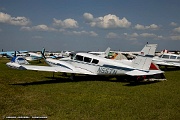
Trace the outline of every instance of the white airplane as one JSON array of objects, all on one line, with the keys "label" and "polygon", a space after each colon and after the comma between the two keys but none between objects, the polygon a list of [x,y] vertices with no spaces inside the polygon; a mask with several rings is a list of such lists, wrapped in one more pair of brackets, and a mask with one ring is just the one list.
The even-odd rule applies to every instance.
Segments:
[{"label": "white airplane", "polygon": [[88,52],[88,53],[102,57],[107,57],[110,51],[110,47],[109,47],[104,51],[106,52]]},{"label": "white airplane", "polygon": [[165,53],[159,56],[155,56],[153,59],[153,62],[158,65],[160,66],[164,66],[168,67],[166,66],[176,67],[180,67],[180,55],[168,53]]},{"label": "white airplane", "polygon": [[39,60],[43,58],[42,55],[36,54],[38,53],[28,52],[30,53],[26,54],[25,59],[29,61]]},{"label": "white airplane", "polygon": [[149,70],[157,45],[158,44],[147,44],[142,50],[140,55],[139,55],[133,60],[132,64],[129,65],[118,62],[117,61],[101,57],[87,53],[77,53],[72,59],[58,60],[48,58],[44,60],[51,66],[39,66],[23,64],[23,62],[26,63],[22,58],[18,57],[14,60],[10,62],[6,63],[7,66],[13,68],[24,70],[46,71],[53,72],[71,73],[72,77],[75,74],[94,75],[106,75],[111,76],[109,75],[116,76],[125,75],[132,76],[136,76],[137,78],[147,76],[159,74],[161,74],[164,72],[160,70]]}]

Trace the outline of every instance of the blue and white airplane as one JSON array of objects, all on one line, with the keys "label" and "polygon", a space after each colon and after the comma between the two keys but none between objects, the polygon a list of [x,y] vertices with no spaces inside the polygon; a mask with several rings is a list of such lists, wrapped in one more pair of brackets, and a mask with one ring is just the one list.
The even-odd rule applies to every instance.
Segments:
[{"label": "blue and white airplane", "polygon": [[36,53],[30,52],[27,54],[26,53],[25,59],[29,61],[40,60],[43,58],[41,54],[40,55]]},{"label": "blue and white airplane", "polygon": [[24,70],[47,71],[50,72],[55,72],[68,73],[72,74],[72,77],[74,74],[95,75],[106,75],[111,76],[109,75],[116,76],[125,75],[132,76],[136,76],[137,78],[141,76],[148,76],[152,75],[161,74],[164,72],[160,70],[151,70],[149,69],[152,61],[153,56],[154,56],[157,45],[158,44],[148,44],[141,50],[141,54],[136,57],[132,62],[131,64],[121,63],[121,62],[97,56],[92,54],[86,53],[78,53],[70,59],[58,60],[53,59],[44,57],[47,64],[51,65],[49,66],[44,66],[28,65],[27,61],[21,57],[16,57],[13,61],[6,63],[7,66],[12,68]]},{"label": "blue and white airplane", "polygon": [[[0,52],[0,55],[7,56],[9,58],[13,58],[14,56],[15,51],[8,51],[4,52]],[[25,55],[27,55],[25,54],[29,51],[16,51],[16,55],[20,56]]]}]

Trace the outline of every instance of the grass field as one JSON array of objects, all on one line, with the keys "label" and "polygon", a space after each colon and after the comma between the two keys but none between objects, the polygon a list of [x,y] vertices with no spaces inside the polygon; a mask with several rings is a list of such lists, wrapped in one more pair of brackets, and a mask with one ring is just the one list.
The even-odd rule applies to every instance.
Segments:
[{"label": "grass field", "polygon": [[52,73],[48,72],[24,71],[20,70],[16,70],[8,68],[5,64],[8,60],[4,58],[0,58],[0,115],[2,119],[6,119],[9,116],[28,116],[32,117],[33,116],[46,117],[50,120],[64,120],[68,119],[79,120],[83,119],[86,120],[132,120],[136,119],[151,120],[159,120],[157,119],[166,120],[180,120],[180,70],[174,71],[166,71],[165,74],[167,81],[157,82],[129,83],[127,82],[121,82],[114,80],[109,80],[105,77],[76,77],[79,79],[76,81],[70,81],[69,79],[61,77],[56,72],[54,80],[52,77]]}]

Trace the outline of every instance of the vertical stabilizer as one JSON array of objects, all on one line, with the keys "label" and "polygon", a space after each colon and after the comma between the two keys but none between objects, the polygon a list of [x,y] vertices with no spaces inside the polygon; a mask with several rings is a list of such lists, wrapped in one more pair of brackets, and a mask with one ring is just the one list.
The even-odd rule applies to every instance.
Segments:
[{"label": "vertical stabilizer", "polygon": [[144,48],[142,49],[140,54],[135,58],[132,64],[132,68],[133,67],[137,69],[148,71],[150,67],[152,60],[153,56],[154,58],[155,51],[157,47],[157,44],[146,44]]},{"label": "vertical stabilizer", "polygon": [[108,55],[110,51],[110,47],[108,47],[105,51],[105,57],[108,57]]}]

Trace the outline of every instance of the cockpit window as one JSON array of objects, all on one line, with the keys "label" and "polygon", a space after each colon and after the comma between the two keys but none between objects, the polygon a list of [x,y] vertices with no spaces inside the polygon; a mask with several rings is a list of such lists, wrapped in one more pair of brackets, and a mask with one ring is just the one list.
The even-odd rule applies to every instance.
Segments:
[{"label": "cockpit window", "polygon": [[176,56],[170,56],[170,59],[176,59]]},{"label": "cockpit window", "polygon": [[83,56],[77,55],[76,54],[75,60],[83,61]]},{"label": "cockpit window", "polygon": [[99,60],[94,59],[93,58],[92,63],[97,64],[99,63]]},{"label": "cockpit window", "polygon": [[84,62],[86,62],[90,63],[91,62],[91,58],[85,57],[84,58]]},{"label": "cockpit window", "polygon": [[166,58],[169,59],[169,55],[163,55],[162,58]]}]

